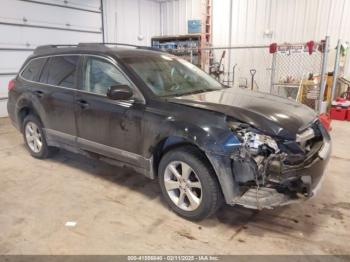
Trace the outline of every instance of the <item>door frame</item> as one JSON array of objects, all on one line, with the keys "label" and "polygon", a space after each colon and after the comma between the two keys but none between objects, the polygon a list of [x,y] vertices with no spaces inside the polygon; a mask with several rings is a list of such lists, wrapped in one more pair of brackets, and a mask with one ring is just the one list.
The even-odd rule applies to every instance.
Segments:
[{"label": "door frame", "polygon": [[[135,162],[141,163],[141,168],[151,169],[150,168],[152,160],[145,157],[139,154],[131,152],[121,149],[96,142],[85,138],[79,137],[78,116],[79,109],[77,104],[75,104],[75,113],[76,132],[77,134],[76,139],[76,143],[79,148],[99,154],[103,156],[111,155],[113,160],[135,167]],[[105,95],[99,94],[83,90],[82,91],[85,66],[88,58],[93,57],[101,59],[106,61],[120,71],[123,76],[127,79],[131,86],[130,86],[136,95],[138,99],[124,100],[110,100],[114,105],[128,108],[132,106],[136,103],[146,108],[146,101],[144,96],[135,84],[114,59],[108,56],[97,55],[93,54],[82,54],[80,58],[79,64],[79,68],[76,93],[74,100],[76,101],[80,93],[86,94],[90,96],[94,96],[103,99],[110,99]]]}]

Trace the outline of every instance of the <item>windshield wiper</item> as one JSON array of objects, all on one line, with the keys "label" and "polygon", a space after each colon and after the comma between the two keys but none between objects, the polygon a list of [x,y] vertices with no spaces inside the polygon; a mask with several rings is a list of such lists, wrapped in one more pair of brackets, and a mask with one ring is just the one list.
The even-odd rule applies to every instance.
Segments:
[{"label": "windshield wiper", "polygon": [[188,95],[195,94],[207,92],[216,91],[220,89],[198,89],[200,90],[195,90],[192,92],[185,94]]},{"label": "windshield wiper", "polygon": [[190,92],[182,93],[177,93],[164,95],[160,96],[166,98],[169,97],[179,97],[189,95],[201,93],[215,91],[220,90],[218,89],[200,89],[198,90],[194,90]]}]

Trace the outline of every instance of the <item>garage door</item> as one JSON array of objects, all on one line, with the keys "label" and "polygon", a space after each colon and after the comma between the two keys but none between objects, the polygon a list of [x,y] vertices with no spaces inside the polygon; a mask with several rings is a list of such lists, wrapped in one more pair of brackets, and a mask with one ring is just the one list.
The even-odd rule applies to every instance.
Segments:
[{"label": "garage door", "polygon": [[0,117],[7,115],[6,105],[7,99],[7,83],[15,76],[23,62],[36,46],[46,44],[75,44],[81,42],[99,42],[103,41],[101,11],[101,0],[96,0],[2,0],[0,11],[0,113]]}]

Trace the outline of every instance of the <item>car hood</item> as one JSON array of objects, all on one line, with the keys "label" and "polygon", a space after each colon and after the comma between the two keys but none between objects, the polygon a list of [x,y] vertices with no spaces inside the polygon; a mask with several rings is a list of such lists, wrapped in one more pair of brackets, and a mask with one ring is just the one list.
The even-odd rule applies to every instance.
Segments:
[{"label": "car hood", "polygon": [[297,133],[303,130],[315,120],[317,115],[315,111],[306,106],[289,99],[280,98],[276,96],[258,92],[254,92],[246,89],[236,88],[227,88],[221,90],[202,93],[171,98],[167,101],[171,102],[222,113],[239,121],[247,123],[269,135],[280,137],[286,139],[295,139]]}]

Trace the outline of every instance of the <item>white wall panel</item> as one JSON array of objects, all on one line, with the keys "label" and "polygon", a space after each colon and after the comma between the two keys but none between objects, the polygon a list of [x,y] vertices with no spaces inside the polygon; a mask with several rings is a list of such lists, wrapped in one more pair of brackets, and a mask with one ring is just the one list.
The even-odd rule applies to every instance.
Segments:
[{"label": "white wall panel", "polygon": [[29,51],[25,51],[27,52],[21,51],[22,52],[14,51],[0,51],[0,57],[1,55],[0,64],[0,73],[2,73],[17,72],[23,63],[23,61],[33,52]]},{"label": "white wall panel", "polygon": [[[24,24],[40,26],[69,28],[73,29],[98,32],[102,28],[100,9],[101,0],[71,0],[66,3],[62,0],[40,0],[44,5],[21,1],[11,0],[1,0],[0,22],[9,23],[23,23],[23,17],[28,21]],[[161,35],[160,10],[160,3],[156,1],[146,0],[103,0],[104,13],[105,39],[106,42],[120,42],[141,45],[150,45],[150,40],[152,36]],[[38,45],[51,44],[67,44],[83,42],[102,42],[102,34],[72,31],[57,30],[4,25],[0,25],[0,47],[23,48],[27,47],[32,48]],[[18,52],[0,51],[0,73],[16,72],[22,64],[25,59],[31,52],[16,51]],[[7,83],[14,76],[0,76],[0,97],[7,96]],[[2,102],[0,106],[0,115],[4,114],[4,103]],[[49,4],[78,8],[72,9],[55,6],[50,6]],[[137,40],[140,35],[144,36],[142,40]],[[89,12],[76,9],[86,9],[93,12]],[[184,19],[180,24],[185,25],[186,21]]]},{"label": "white wall panel", "polygon": [[[346,0],[234,0],[213,0],[213,46],[242,45],[268,45],[273,42],[282,43],[305,42],[310,40],[319,41],[327,35],[331,36],[331,48],[334,48],[339,38],[346,41],[350,41],[350,20],[348,17],[350,10],[350,1]],[[244,76],[250,79],[248,67],[257,69],[260,74],[266,74],[266,68],[269,64],[268,57],[268,52],[258,51],[259,50],[248,52],[231,51],[230,59],[226,59],[226,68],[228,68],[228,60],[232,60],[229,67],[230,69],[237,62],[245,71]],[[232,35],[229,40],[230,3],[232,1]],[[329,57],[329,62],[328,69],[331,70],[334,62],[334,52],[332,51]],[[271,30],[273,33],[272,38],[264,36],[264,30]],[[268,87],[263,86],[261,91],[268,91]],[[216,58],[221,53],[216,51]]]},{"label": "white wall panel", "polygon": [[[233,15],[232,26],[232,44],[255,44],[270,43],[271,41],[284,42],[294,42],[305,41],[313,39],[318,40],[322,38],[327,34],[333,39],[332,44],[335,44],[337,38],[350,39],[350,20],[346,17],[350,10],[350,1],[346,0],[236,0],[232,0],[232,9]],[[192,19],[201,19],[201,0],[175,0],[171,1],[161,2],[162,19],[162,30],[164,35],[179,34],[183,34],[187,33],[187,20]],[[222,39],[227,38],[230,0],[213,0],[213,31],[214,43],[228,44],[228,40],[222,43]],[[263,32],[267,29],[273,30],[273,38],[264,38]]]},{"label": "white wall panel", "polygon": [[83,32],[65,31],[48,29],[36,28],[18,28],[11,26],[4,25],[0,25],[0,47],[34,47],[38,45],[51,44],[73,44],[81,42],[101,42],[102,38],[102,34],[87,33]]},{"label": "white wall panel", "polygon": [[187,34],[187,20],[201,19],[201,0],[175,0],[173,1],[161,2],[161,11],[162,15],[161,19],[162,23],[162,35],[172,35]]},{"label": "white wall panel", "polygon": [[[150,45],[150,41],[151,37],[160,34],[160,5],[158,2],[147,0],[104,0],[105,22],[105,34],[107,42],[119,42],[140,45]],[[142,40],[137,39],[139,35],[143,36]]]},{"label": "white wall panel", "polygon": [[77,8],[90,10],[95,11],[99,11],[100,9],[100,2],[95,0],[84,0],[86,1],[78,0],[71,0],[67,1],[61,0],[35,0],[38,2],[53,4],[60,5],[68,7],[73,7]]},{"label": "white wall panel", "polygon": [[[100,42],[102,38],[101,28],[102,24],[100,9],[100,0],[71,0],[66,3],[60,0],[39,0],[45,4],[14,0],[1,0],[0,17],[0,48],[34,48],[35,46],[47,44],[73,44],[81,42]],[[0,73],[8,73],[17,72],[31,51],[14,51],[0,50]],[[0,75],[0,98],[7,97],[7,82],[14,77],[13,75]],[[6,114],[5,100],[1,100],[0,107],[0,117]],[[86,9],[89,11],[83,10],[79,9]]]},{"label": "white wall panel", "polygon": [[[339,38],[346,41],[350,41],[350,20],[347,16],[350,12],[350,0],[213,0],[213,46],[244,45],[268,45],[274,42],[281,43],[305,42],[310,40],[319,41],[327,35],[331,36],[331,48],[335,47],[336,43]],[[176,0],[163,2],[161,6],[162,14],[161,18],[162,26],[162,33],[166,35],[187,34],[187,19],[201,19],[201,0]],[[242,52],[236,51],[228,52],[231,56],[226,55],[225,68],[231,68],[236,63],[242,66],[235,70],[244,70],[246,78],[250,78],[248,68],[256,68],[260,74],[265,74],[264,79],[269,78],[266,68],[270,66],[270,57],[267,50],[251,50]],[[333,49],[329,57],[328,69],[331,70],[334,59]],[[273,31],[272,37],[264,36],[266,30]],[[230,17],[232,11],[231,38],[229,40]],[[222,52],[218,51],[214,53],[218,59]],[[269,87],[261,87],[266,92]],[[230,65],[227,64],[230,59]]]},{"label": "white wall panel", "polygon": [[[350,10],[350,1],[346,0],[245,0],[232,0],[232,45],[243,44],[251,45],[275,42],[304,42],[310,40],[318,40],[322,39],[328,34],[331,38],[331,44],[334,46],[339,38],[346,40],[350,40],[350,20],[348,17]],[[213,0],[213,45],[227,45],[229,41],[227,38],[227,31],[230,12],[229,7],[230,0]],[[273,34],[272,38],[264,38],[264,31],[267,29],[273,30]]]},{"label": "white wall panel", "polygon": [[[350,20],[347,16],[350,12],[350,0],[232,0],[232,12],[231,39],[229,39],[230,7],[231,0],[213,0],[213,46],[240,45],[252,45],[269,44],[273,42],[304,42],[310,40],[320,40],[327,35],[331,35],[331,46],[335,46],[337,39],[350,40]],[[170,0],[166,1],[138,0],[103,0],[104,12],[105,37],[107,42],[121,42],[142,45],[149,45],[151,37],[157,35],[174,35],[187,33],[187,21],[191,19],[201,19],[201,0]],[[71,0],[66,3],[62,0],[38,0],[42,2],[91,10],[95,12],[87,12],[65,8],[42,5],[13,0],[1,0],[0,22],[22,23],[25,16],[28,24],[96,31],[101,30],[100,0]],[[24,47],[28,44],[32,46],[51,43],[100,42],[102,38],[101,34],[86,33],[34,28],[19,27],[0,25],[0,47]],[[6,72],[16,70],[21,64],[29,52],[10,52],[6,54],[0,50],[0,72]],[[248,65],[258,64],[259,54],[256,58],[232,54],[230,68],[237,59],[242,59]],[[7,93],[6,88],[9,77],[0,76],[0,96]],[[265,37],[263,32],[268,29],[273,31],[272,38]],[[140,35],[144,36],[142,40],[137,39]]]},{"label": "white wall panel", "polygon": [[96,31],[101,31],[101,16],[99,13],[95,13],[71,9],[44,5],[31,3],[32,2],[26,2],[10,0],[1,0],[0,22],[23,23],[23,18],[28,19],[25,24],[57,27]]}]

